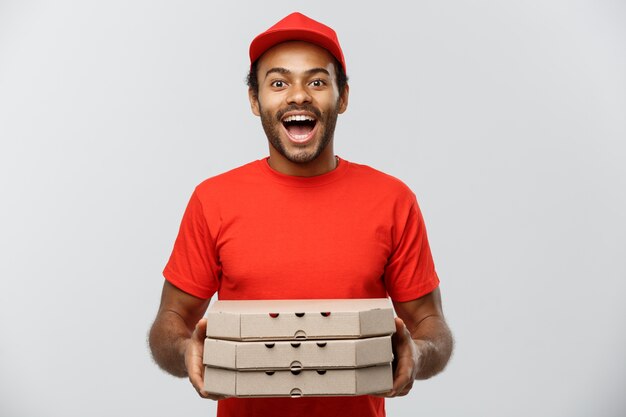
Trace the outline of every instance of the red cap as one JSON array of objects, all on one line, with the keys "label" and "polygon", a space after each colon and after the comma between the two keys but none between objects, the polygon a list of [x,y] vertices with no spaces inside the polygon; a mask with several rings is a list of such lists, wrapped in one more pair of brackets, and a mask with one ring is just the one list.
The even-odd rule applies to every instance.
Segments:
[{"label": "red cap", "polygon": [[264,32],[255,37],[250,46],[249,52],[251,63],[254,63],[265,51],[278,44],[286,41],[295,40],[309,42],[317,45],[329,51],[341,64],[346,73],[346,67],[345,60],[335,30],[300,13],[296,12],[287,16]]}]

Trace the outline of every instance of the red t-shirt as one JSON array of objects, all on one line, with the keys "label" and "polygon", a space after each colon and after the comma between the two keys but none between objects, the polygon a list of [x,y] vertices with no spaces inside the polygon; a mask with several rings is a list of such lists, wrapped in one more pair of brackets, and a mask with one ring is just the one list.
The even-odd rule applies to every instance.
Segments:
[{"label": "red t-shirt", "polygon": [[[414,194],[399,180],[366,166],[340,159],[336,170],[316,177],[294,177],[275,172],[264,158],[209,179],[197,186],[186,209],[171,257],[164,270],[165,279],[189,294],[208,299],[216,292],[221,300],[245,299],[390,298],[400,302],[416,299],[434,290],[439,284],[427,238],[424,222]],[[384,399],[372,396],[355,397],[226,399],[218,403],[218,416],[384,416]]]}]

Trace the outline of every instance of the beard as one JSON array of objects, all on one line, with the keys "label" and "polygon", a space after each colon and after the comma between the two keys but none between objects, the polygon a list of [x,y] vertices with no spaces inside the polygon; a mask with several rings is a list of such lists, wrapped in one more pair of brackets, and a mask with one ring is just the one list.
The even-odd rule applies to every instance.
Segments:
[{"label": "beard", "polygon": [[[305,164],[316,160],[326,148],[333,138],[337,119],[339,114],[338,110],[340,101],[338,98],[334,108],[329,111],[326,115],[323,115],[320,110],[311,105],[304,105],[302,106],[292,105],[280,110],[274,116],[268,111],[264,111],[259,101],[260,116],[263,128],[270,144],[284,157],[291,162],[299,164]],[[294,150],[289,150],[281,140],[280,131],[282,124],[281,120],[285,113],[291,111],[307,111],[315,114],[319,126],[317,134],[319,138],[313,145],[313,148],[305,147],[298,148]]]}]

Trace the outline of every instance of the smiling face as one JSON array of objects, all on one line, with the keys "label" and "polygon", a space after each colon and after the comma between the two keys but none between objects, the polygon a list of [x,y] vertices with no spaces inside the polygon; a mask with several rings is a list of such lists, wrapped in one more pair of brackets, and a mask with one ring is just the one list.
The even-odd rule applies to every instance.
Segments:
[{"label": "smiling face", "polygon": [[259,86],[257,95],[250,89],[249,94],[253,114],[261,117],[262,124],[270,144],[270,166],[280,172],[291,175],[307,176],[318,175],[334,169],[335,159],[332,145],[335,126],[338,114],[342,113],[347,109],[348,89],[347,85],[342,95],[338,91],[334,57],[325,49],[306,42],[290,41],[275,46],[264,53],[259,60],[257,72]]}]

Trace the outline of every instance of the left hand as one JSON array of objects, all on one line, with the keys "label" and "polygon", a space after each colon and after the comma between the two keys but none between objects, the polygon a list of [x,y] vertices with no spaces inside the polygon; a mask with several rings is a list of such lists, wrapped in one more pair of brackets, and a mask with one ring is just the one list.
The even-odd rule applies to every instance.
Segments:
[{"label": "left hand", "polygon": [[204,342],[206,335],[207,319],[203,318],[197,323],[190,339],[186,340],[184,355],[185,367],[187,371],[189,380],[198,393],[202,398],[206,398],[214,400],[226,399],[226,396],[219,395],[210,393],[204,390],[204,371],[203,358]]},{"label": "left hand", "polygon": [[402,319],[395,317],[396,332],[392,335],[392,346],[394,353],[394,366],[393,386],[392,390],[378,395],[384,397],[406,396],[412,388],[414,382],[418,371],[420,355],[416,344]]}]

